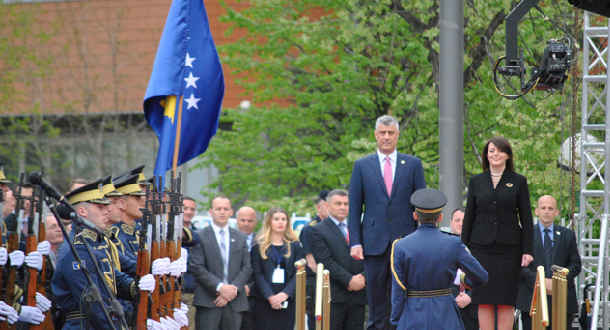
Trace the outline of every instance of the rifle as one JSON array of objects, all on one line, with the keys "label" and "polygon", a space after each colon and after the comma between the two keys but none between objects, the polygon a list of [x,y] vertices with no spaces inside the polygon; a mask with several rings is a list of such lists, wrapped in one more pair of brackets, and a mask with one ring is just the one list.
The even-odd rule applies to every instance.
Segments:
[{"label": "rifle", "polygon": [[[176,189],[173,195],[174,204],[173,204],[175,208],[174,212],[176,219],[176,232],[175,236],[176,240],[176,261],[181,257],[182,238],[183,218],[183,213],[182,209],[183,203],[181,191],[181,172],[179,172],[176,181]],[[179,281],[176,281],[174,306],[176,306],[176,308],[180,308],[181,304],[181,277]]]},{"label": "rifle", "polygon": [[[166,218],[167,214],[166,204],[163,200],[163,181],[162,176],[159,176],[159,180],[160,184],[157,189],[158,201],[159,214],[157,216],[160,222],[160,231],[161,229],[160,237],[161,239],[159,243],[159,257],[163,258],[167,257],[167,223]],[[167,275],[163,275],[163,277],[159,280],[162,282],[161,291],[159,297],[159,313],[162,318],[168,315],[167,306],[167,300],[168,292],[169,288],[167,283]]]},{"label": "rifle", "polygon": [[[13,231],[9,231],[8,245],[7,252],[10,254],[19,248],[20,235],[23,222],[24,210],[23,212],[24,202],[24,198],[22,195],[22,190],[24,182],[25,173],[20,173],[20,179],[17,194],[14,195],[16,201],[15,206],[15,210],[18,214],[16,229],[12,227]],[[8,276],[5,289],[4,302],[8,305],[12,307],[15,299],[15,280],[17,268],[16,266],[11,265],[8,272]],[[0,322],[0,330],[13,329],[13,326],[9,325],[8,322]]]},{"label": "rifle", "polygon": [[[153,222],[153,215],[149,208],[150,200],[146,199],[144,208],[141,209],[143,213],[142,224],[142,228],[140,232],[139,249],[137,261],[136,281],[150,272],[150,254],[147,246],[148,232],[148,225]],[[140,290],[138,296],[136,297],[135,312],[133,319],[135,323],[132,328],[135,330],[147,330],[147,319],[151,317],[149,306],[149,301],[151,297],[150,292]],[[146,196],[149,196],[150,190],[150,186],[147,186],[146,191]]]},{"label": "rifle", "polygon": [[[153,220],[152,225],[152,240],[150,248],[151,263],[160,258],[160,249],[159,245],[160,237],[160,218],[158,202],[155,198],[156,194],[153,193],[151,204]],[[155,289],[152,294],[152,304],[151,308],[152,312],[152,319],[156,321],[160,321],[160,292],[163,285],[160,280],[160,276],[155,275]],[[157,176],[153,176],[153,192],[156,188]]]},{"label": "rifle", "polygon": [[[30,202],[28,226],[26,241],[26,255],[37,250],[37,245],[38,241],[36,233],[38,222],[38,215],[35,211],[36,203],[36,193],[33,193],[31,198],[27,198]],[[36,307],[36,297],[38,282],[38,269],[26,266],[24,274],[25,298],[24,304],[31,307]],[[30,325],[30,329],[42,329],[42,325]]]},{"label": "rifle", "polygon": [[[172,200],[173,194],[176,188],[175,185],[176,183],[174,178],[173,180],[173,172],[172,170],[171,175],[170,191],[168,193],[170,196],[169,208],[168,212],[167,237],[166,245],[167,255],[170,259],[170,262],[173,262],[177,260],[176,255],[175,225],[175,208]],[[175,289],[176,277],[172,276],[168,276],[168,288],[166,298],[166,306],[168,315],[173,318],[174,316],[173,310],[175,301]]]}]

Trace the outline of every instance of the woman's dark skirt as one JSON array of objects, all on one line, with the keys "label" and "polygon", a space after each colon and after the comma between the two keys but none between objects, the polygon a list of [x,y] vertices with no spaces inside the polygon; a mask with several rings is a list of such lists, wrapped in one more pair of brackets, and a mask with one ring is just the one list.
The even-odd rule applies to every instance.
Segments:
[{"label": "woman's dark skirt", "polygon": [[278,310],[272,308],[268,300],[263,300],[259,298],[252,299],[253,306],[251,306],[252,324],[254,330],[294,330],[296,313],[294,301],[290,298],[288,300],[288,307]]},{"label": "woman's dark skirt", "polygon": [[489,274],[489,281],[485,286],[476,289],[472,291],[472,304],[501,305],[506,305],[515,306],[517,299],[521,275],[521,260],[522,258],[521,245],[505,245],[497,243],[493,243],[488,245],[483,245],[471,244],[470,249],[473,255]]}]

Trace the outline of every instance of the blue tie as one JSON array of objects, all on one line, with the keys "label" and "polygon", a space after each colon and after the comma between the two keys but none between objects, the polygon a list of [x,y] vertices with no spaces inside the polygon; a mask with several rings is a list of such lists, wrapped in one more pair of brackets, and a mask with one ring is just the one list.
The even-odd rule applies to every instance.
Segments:
[{"label": "blue tie", "polygon": [[223,229],[222,228],[219,232],[220,238],[220,248],[222,257],[223,269],[224,267],[223,276],[223,282],[224,284],[228,284],[228,257],[225,239],[225,233]]},{"label": "blue tie", "polygon": [[346,240],[348,239],[346,224],[344,222],[340,222],[339,225],[339,227],[342,233]]},{"label": "blue tie", "polygon": [[545,264],[545,277],[548,278],[552,278],[552,273],[551,269],[552,261],[552,242],[549,234],[550,230],[550,229],[547,228],[543,230],[545,232],[544,239],[543,247]]}]

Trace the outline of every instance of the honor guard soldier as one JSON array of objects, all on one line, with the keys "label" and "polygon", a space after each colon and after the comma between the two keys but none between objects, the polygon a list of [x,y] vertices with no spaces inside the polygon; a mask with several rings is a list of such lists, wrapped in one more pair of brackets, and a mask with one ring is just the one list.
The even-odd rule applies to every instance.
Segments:
[{"label": "honor guard soldier", "polygon": [[123,200],[125,207],[121,214],[121,222],[112,225],[119,229],[118,239],[120,240],[124,248],[126,255],[135,259],[139,248],[139,233],[141,228],[136,220],[142,218],[142,213],[141,209],[145,204],[144,198],[145,194],[141,189],[138,182],[139,180],[139,175],[130,175],[114,180],[115,190],[122,194],[119,198]]},{"label": "honor guard soldier", "polygon": [[[139,289],[133,278],[117,270],[117,252],[98,231],[103,230],[107,220],[109,200],[104,197],[100,189],[102,179],[77,189],[64,196],[73,206],[77,214],[96,226],[96,229],[83,228],[80,233],[76,235],[79,229],[74,226],[69,236],[82,261],[80,265],[75,259],[70,248],[66,247],[61,249],[58,257],[57,266],[52,282],[52,290],[56,297],[59,307],[66,312],[67,320],[63,330],[80,329],[87,323],[94,329],[109,329],[108,322],[101,310],[110,308],[111,293],[115,295],[120,299],[132,301],[137,294],[138,290],[154,291],[154,277],[150,274],[146,275],[139,280]],[[95,302],[89,305],[82,299],[88,286],[88,282],[83,271],[87,271],[98,288],[102,301],[103,307]],[[116,316],[110,315],[116,328],[120,330],[120,324]],[[61,204],[57,211],[64,214],[70,212]],[[89,255],[85,243],[90,247],[93,255]]]},{"label": "honor guard soldier", "polygon": [[391,265],[393,274],[392,289],[392,304],[391,323],[399,329],[424,329],[447,330],[464,329],[459,310],[452,293],[452,286],[458,269],[462,269],[461,284],[469,290],[485,285],[488,279],[488,274],[461,241],[459,237],[446,235],[439,230],[437,225],[442,219],[441,210],[448,200],[443,193],[435,189],[420,189],[413,194],[410,200],[415,209],[413,216],[420,224],[417,230],[404,238],[395,241],[392,248]]},{"label": "honor guard soldier", "polygon": [[137,167],[123,172],[122,172],[115,176],[115,180],[121,179],[121,178],[125,177],[129,177],[135,175],[139,176],[138,177],[138,183],[143,192],[147,188],[145,187],[150,185],[150,183],[146,178],[143,172],[145,165],[141,165]]}]

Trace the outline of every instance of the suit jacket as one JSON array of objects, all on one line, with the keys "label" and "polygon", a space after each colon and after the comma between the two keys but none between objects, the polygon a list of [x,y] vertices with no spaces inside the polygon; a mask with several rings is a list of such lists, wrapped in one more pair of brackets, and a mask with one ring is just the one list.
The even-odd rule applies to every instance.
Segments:
[{"label": "suit jacket", "polygon": [[468,247],[471,243],[481,245],[488,245],[495,242],[507,245],[522,244],[522,253],[533,255],[533,223],[527,179],[523,176],[507,169],[494,190],[491,178],[491,172],[487,171],[471,177],[469,183],[467,203],[461,237],[463,241]]},{"label": "suit jacket", "polygon": [[[267,259],[263,259],[260,254],[260,248],[259,244],[255,244],[251,250],[251,257],[256,290],[250,294],[266,301],[269,297],[278,293],[273,290],[271,286],[273,273],[278,264],[277,257],[272,251],[272,246],[267,251]],[[291,298],[295,299],[296,279],[296,272],[294,263],[304,257],[301,244],[298,240],[290,244],[291,252],[290,256],[287,258],[284,277],[284,286],[281,291],[288,295]]]},{"label": "suit jacket", "polygon": [[[567,314],[573,314],[578,312],[576,296],[576,290],[574,280],[581,272],[581,259],[578,250],[575,233],[570,229],[554,224],[554,232],[552,258],[552,265],[563,266],[569,270],[567,277],[568,285]],[[533,228],[534,234],[534,261],[527,267],[522,269],[522,276],[516,308],[525,311],[529,311],[534,289],[536,276],[536,270],[538,266],[544,266],[544,262],[543,239],[537,224]]]},{"label": "suit jacket", "polygon": [[[223,267],[220,249],[215,235],[212,226],[208,226],[203,229],[196,231],[202,242],[190,248],[189,259],[189,270],[195,276],[196,286],[193,305],[209,308],[215,308],[214,300],[216,299],[216,288],[223,278]],[[236,312],[242,312],[248,310],[249,307],[245,290],[245,285],[251,274],[250,254],[249,254],[245,235],[237,230],[229,227],[229,232],[230,242],[229,251],[228,276],[229,284],[235,285],[238,289],[238,296],[227,304]]]},{"label": "suit jacket", "polygon": [[366,305],[367,299],[366,287],[359,291],[348,291],[350,281],[354,275],[360,274],[364,275],[364,260],[357,260],[351,257],[349,247],[347,241],[338,226],[329,217],[312,228],[311,232],[312,236],[312,250],[315,261],[324,264],[324,267],[330,271],[331,291],[332,303],[345,302],[351,302],[360,305]]},{"label": "suit jacket", "polygon": [[411,195],[418,189],[426,188],[425,179],[421,160],[413,156],[400,153],[397,154],[397,163],[392,188],[391,197],[389,197],[382,174],[378,155],[376,153],[359,159],[355,162],[350,181],[349,192],[349,223],[350,247],[361,244],[365,255],[381,255],[396,238],[412,233],[417,227],[417,223],[412,216],[414,209],[410,203]]}]

